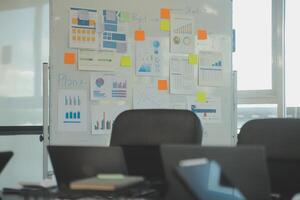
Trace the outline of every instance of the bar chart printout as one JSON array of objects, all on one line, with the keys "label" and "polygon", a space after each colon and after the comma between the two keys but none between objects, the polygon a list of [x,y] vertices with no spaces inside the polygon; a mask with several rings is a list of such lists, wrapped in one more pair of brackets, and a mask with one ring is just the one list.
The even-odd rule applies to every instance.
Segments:
[{"label": "bar chart printout", "polygon": [[99,113],[99,117],[95,124],[94,125],[94,129],[97,130],[110,130],[112,126],[112,124],[111,120],[106,120],[106,115],[105,117],[106,113],[104,111],[103,113]]},{"label": "bar chart printout", "polygon": [[116,117],[122,112],[128,109],[128,106],[122,105],[95,105],[91,107],[92,117],[92,134],[110,134],[112,129],[113,123]]},{"label": "bar chart printout", "polygon": [[58,119],[59,123],[58,128],[61,131],[84,131],[86,128],[86,111],[87,95],[85,91],[77,90],[60,90],[59,93],[58,101],[59,105],[58,114]]}]

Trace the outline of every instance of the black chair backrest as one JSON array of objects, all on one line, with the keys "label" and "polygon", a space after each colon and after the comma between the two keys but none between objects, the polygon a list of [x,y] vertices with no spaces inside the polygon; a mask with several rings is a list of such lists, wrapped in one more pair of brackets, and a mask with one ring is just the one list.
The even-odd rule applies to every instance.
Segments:
[{"label": "black chair backrest", "polygon": [[271,189],[273,193],[279,193],[289,200],[295,193],[299,192],[300,184],[300,119],[278,118],[273,119],[262,119],[252,120],[246,123],[241,129],[238,139],[238,144],[257,145],[257,144],[265,146],[266,150],[267,160],[271,182]]},{"label": "black chair backrest", "polygon": [[184,110],[162,109],[144,109],[140,110],[129,110],[122,113],[115,119],[113,126],[111,138],[111,146],[126,145],[149,145],[172,144],[200,144],[202,139],[202,127],[199,119],[192,111]]}]

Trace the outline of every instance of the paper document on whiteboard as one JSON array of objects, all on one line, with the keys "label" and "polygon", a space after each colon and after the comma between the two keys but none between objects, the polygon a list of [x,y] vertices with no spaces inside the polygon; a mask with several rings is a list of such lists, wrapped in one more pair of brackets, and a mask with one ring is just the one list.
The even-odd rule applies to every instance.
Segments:
[{"label": "paper document on whiteboard", "polygon": [[193,99],[189,99],[188,104],[188,109],[194,112],[199,118],[203,123],[220,123],[221,121],[222,114],[221,109],[221,99],[217,97],[209,97],[211,98],[207,98],[205,102],[200,102]]},{"label": "paper document on whiteboard", "polygon": [[174,53],[193,53],[195,50],[195,38],[194,23],[194,19],[190,17],[187,17],[183,15],[172,15],[171,20],[170,42],[171,46],[171,52]]},{"label": "paper document on whiteboard", "polygon": [[61,131],[72,132],[85,131],[87,127],[87,95],[86,91],[82,90],[60,90],[58,93],[58,130]]},{"label": "paper document on whiteboard", "polygon": [[78,69],[81,70],[103,71],[115,71],[120,61],[120,56],[114,52],[104,51],[84,50],[80,49],[78,53]]},{"label": "paper document on whiteboard", "polygon": [[120,76],[113,73],[112,74],[100,73],[96,73],[98,74],[94,74],[91,76],[90,85],[90,94],[91,100],[108,100],[115,99],[122,100],[120,99],[126,100],[128,96],[129,80],[130,79],[126,76]]},{"label": "paper document on whiteboard", "polygon": [[109,105],[94,105],[91,107],[92,129],[92,134],[110,134],[112,130],[112,126],[115,119],[120,113],[130,108],[126,105],[111,105],[107,104]]},{"label": "paper document on whiteboard", "polygon": [[147,76],[158,76],[163,74],[163,68],[167,68],[168,62],[168,58],[165,58],[164,54],[162,53],[164,49],[168,49],[169,47],[168,42],[166,39],[165,41],[159,38],[148,38],[145,40],[136,42],[135,48],[136,56],[135,54],[136,64],[136,75]]},{"label": "paper document on whiteboard", "polygon": [[223,82],[223,69],[224,63],[221,52],[199,52],[199,69],[198,82],[200,86],[222,86]]},{"label": "paper document on whiteboard", "polygon": [[93,9],[77,8],[70,8],[69,19],[69,46],[72,48],[98,49],[99,45],[99,37],[98,30],[96,30],[96,27],[98,23],[97,10]]},{"label": "paper document on whiteboard", "polygon": [[188,56],[177,56],[173,55],[170,59],[170,92],[173,94],[193,94],[195,87],[196,83],[195,78],[195,66],[191,64],[188,63]]},{"label": "paper document on whiteboard", "polygon": [[138,86],[134,88],[133,95],[133,108],[136,109],[159,108],[163,109],[164,108],[170,108],[170,104],[169,95],[167,92],[164,92],[157,90],[157,88],[150,86]]}]

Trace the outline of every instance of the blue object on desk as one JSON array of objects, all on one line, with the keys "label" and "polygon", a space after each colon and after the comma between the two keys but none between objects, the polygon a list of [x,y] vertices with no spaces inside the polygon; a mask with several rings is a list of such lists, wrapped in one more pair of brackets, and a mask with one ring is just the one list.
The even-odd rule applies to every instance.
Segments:
[{"label": "blue object on desk", "polygon": [[177,167],[177,172],[179,176],[183,181],[188,188],[198,200],[204,200],[208,199],[219,200],[244,200],[246,199],[242,193],[238,189],[234,187],[221,185],[221,168],[216,161],[211,161],[204,164],[199,164],[188,166],[183,166]]}]

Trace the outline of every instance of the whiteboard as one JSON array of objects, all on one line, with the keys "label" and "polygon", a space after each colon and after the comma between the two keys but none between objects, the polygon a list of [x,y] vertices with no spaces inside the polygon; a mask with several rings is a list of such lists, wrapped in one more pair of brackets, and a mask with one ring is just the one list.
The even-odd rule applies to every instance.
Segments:
[{"label": "whiteboard", "polygon": [[[190,109],[199,110],[197,106],[201,107],[204,101],[210,102],[204,106],[210,110],[210,106],[217,108],[213,121],[202,120],[204,145],[230,145],[234,144],[235,129],[232,125],[234,104],[233,99],[231,47],[232,43],[232,0],[166,0],[162,1],[158,0],[147,1],[135,0],[84,0],[50,0],[50,7],[50,124],[50,145],[77,145],[108,146],[110,141],[110,133],[94,134],[96,127],[93,120],[96,110],[103,111],[102,117],[111,117],[121,109],[132,109],[141,106],[147,107],[145,100],[156,99],[153,96],[157,89],[158,80],[168,80],[168,87],[167,91],[159,91],[160,97],[148,107],[148,108],[171,108]],[[89,52],[75,48],[76,44],[70,47],[70,18],[71,8],[77,8],[88,9],[96,12],[97,20],[102,21],[104,10],[123,11],[130,14],[127,22],[126,31],[127,44],[126,52],[117,53],[116,61],[112,66],[112,72],[96,71],[92,68],[87,69],[77,60]],[[162,30],[161,8],[167,8],[171,14],[171,19],[167,19],[171,29],[175,27],[174,16],[185,16],[192,19],[195,38],[194,53],[177,53],[171,52],[171,46],[170,31]],[[153,38],[159,39],[161,45],[165,45],[160,54],[163,59],[159,73],[149,76],[140,75],[136,70],[137,55],[144,50],[138,46],[135,36],[135,30],[143,30],[147,41]],[[186,94],[173,88],[170,79],[171,74],[170,63],[174,61],[173,57],[184,56],[190,60],[190,55],[197,55],[199,59],[194,72],[196,82],[192,93]],[[127,85],[126,98],[120,99],[111,99],[99,100],[99,96],[95,95],[97,91],[93,90],[91,82],[98,76],[104,76],[110,81],[110,75],[125,76]],[[200,63],[207,63],[214,59],[220,59],[222,63],[221,75],[213,74],[221,79],[215,84],[208,71],[204,68],[200,68]],[[69,125],[62,124],[62,117],[71,117],[65,114],[67,107],[61,104],[65,103],[80,104],[79,110],[70,114],[74,117],[80,115],[81,124]],[[76,63],[66,64],[65,58],[66,52],[76,55]],[[197,34],[200,29],[205,30],[209,38],[205,40],[197,40]],[[91,47],[93,56],[100,59],[106,53],[102,53],[104,42],[102,47],[97,48],[98,54]],[[129,67],[122,67],[124,59],[129,58],[131,63]],[[96,30],[102,34],[104,25],[100,23]],[[111,127],[111,121],[106,120],[105,127]],[[193,104],[196,99],[200,105]],[[97,13],[102,13],[100,19]],[[97,127],[103,125],[97,122]],[[137,47],[141,50],[136,51]],[[102,35],[98,38],[102,39]]]}]

